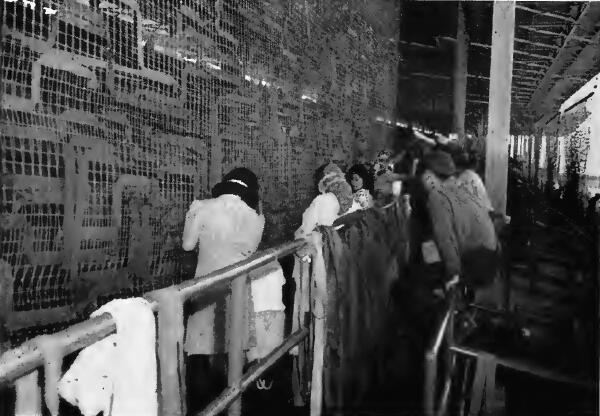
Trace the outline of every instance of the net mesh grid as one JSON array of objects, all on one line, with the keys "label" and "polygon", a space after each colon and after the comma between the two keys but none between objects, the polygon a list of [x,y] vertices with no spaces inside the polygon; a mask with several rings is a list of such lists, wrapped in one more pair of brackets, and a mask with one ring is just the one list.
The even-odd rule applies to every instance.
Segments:
[{"label": "net mesh grid", "polygon": [[[259,0],[42,0],[26,1],[2,2],[2,91],[0,165],[1,258],[11,265],[14,291],[13,311],[21,313],[73,306],[73,282],[90,280],[107,287],[97,303],[121,296],[133,296],[190,278],[181,273],[182,252],[178,245],[186,209],[194,198],[207,197],[215,179],[235,166],[245,165],[259,174],[267,215],[267,235],[275,237],[295,221],[312,196],[314,168],[329,158],[351,158],[353,136],[369,134],[368,111],[389,111],[394,103],[384,99],[376,75],[390,70],[397,58],[394,47],[377,41],[359,18],[352,23],[355,32],[363,34],[342,46],[335,43],[340,34],[319,18],[319,5],[314,1],[291,1],[280,7]],[[59,330],[74,317],[49,315],[41,331]],[[15,332],[17,338],[30,335],[31,328]],[[110,286],[115,279],[130,282],[124,286]]]}]

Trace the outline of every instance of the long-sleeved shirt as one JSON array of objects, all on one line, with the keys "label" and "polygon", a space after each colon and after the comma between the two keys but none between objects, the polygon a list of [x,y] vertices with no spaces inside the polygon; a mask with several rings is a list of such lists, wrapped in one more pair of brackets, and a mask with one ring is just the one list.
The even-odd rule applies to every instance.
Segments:
[{"label": "long-sleeved shirt", "polygon": [[[186,215],[182,245],[185,250],[192,250],[198,245],[198,263],[195,276],[199,277],[248,258],[256,251],[261,240],[265,222],[265,218],[247,205],[239,196],[226,194],[216,198],[200,201],[194,201]],[[214,323],[222,315],[214,303],[194,313],[188,319],[185,349],[188,354],[211,354],[223,351],[222,338],[214,333],[220,327]],[[280,266],[276,261],[264,267],[262,276],[251,279],[251,290],[254,312],[269,310],[284,310],[281,288],[286,281]]]},{"label": "long-sleeved shirt", "polygon": [[[307,238],[317,226],[331,226],[340,216],[340,205],[336,196],[333,193],[327,192],[317,196],[305,210],[302,217],[302,225],[295,233],[295,239]],[[360,203],[354,199],[352,205],[343,215],[351,213],[361,209]]]},{"label": "long-sleeved shirt", "polygon": [[484,184],[480,176],[474,171],[470,169],[467,169],[458,176],[458,181],[466,186],[468,191],[471,192],[474,197],[490,212],[494,211],[486,189]]},{"label": "long-sleeved shirt", "polygon": [[461,275],[461,259],[466,252],[477,249],[484,248],[490,250],[497,250],[497,239],[495,229],[487,208],[476,200],[471,193],[458,183],[457,179],[453,177],[443,181],[438,178],[430,172],[426,172],[422,179],[427,190],[427,205],[432,225],[434,237],[447,272],[449,276]]}]

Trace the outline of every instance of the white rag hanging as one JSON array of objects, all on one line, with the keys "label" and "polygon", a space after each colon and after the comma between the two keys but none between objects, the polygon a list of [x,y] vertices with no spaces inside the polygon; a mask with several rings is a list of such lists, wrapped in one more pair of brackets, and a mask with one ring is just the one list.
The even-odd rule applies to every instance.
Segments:
[{"label": "white rag hanging", "polygon": [[60,395],[71,404],[78,407],[84,416],[95,416],[102,411],[105,416],[158,416],[157,391],[157,376],[155,344],[156,339],[155,328],[155,318],[149,302],[141,298],[113,300],[93,313],[92,318],[108,312],[112,315],[117,327],[116,333],[82,350],[70,368],[59,382],[58,390]]},{"label": "white rag hanging", "polygon": [[282,300],[282,287],[285,283],[285,279],[282,268],[276,260],[250,273],[250,282],[254,313],[266,311],[281,311],[286,310]]}]

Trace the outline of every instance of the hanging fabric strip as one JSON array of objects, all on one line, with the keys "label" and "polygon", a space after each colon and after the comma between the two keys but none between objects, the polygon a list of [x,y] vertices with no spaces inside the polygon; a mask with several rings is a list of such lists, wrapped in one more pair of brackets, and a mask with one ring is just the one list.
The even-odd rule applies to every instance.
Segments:
[{"label": "hanging fabric strip", "polygon": [[[304,261],[295,255],[295,263],[293,273],[295,284],[294,306],[292,316],[292,333],[294,333],[304,326],[305,317],[305,313],[309,311],[310,306],[309,289],[309,279],[310,263]],[[304,406],[303,391],[305,384],[305,378],[304,373],[306,366],[306,360],[307,356],[306,351],[308,343],[309,342],[305,341],[291,349],[289,354],[294,355],[293,364],[292,385],[294,396],[294,406],[300,407]]]},{"label": "hanging fabric strip", "polygon": [[320,416],[322,412],[323,390],[323,377],[324,353],[326,342],[326,327],[327,295],[327,281],[325,265],[323,255],[323,245],[321,233],[316,232],[311,233],[311,240],[316,251],[313,261],[313,282],[314,291],[313,302],[314,330],[314,342],[311,390],[311,403],[310,416]]},{"label": "hanging fabric strip", "polygon": [[[292,314],[293,318],[292,325],[292,333],[296,332],[304,326],[305,313],[309,312],[310,306],[309,290],[310,270],[310,263],[295,256],[295,262],[293,272],[293,277],[295,284],[294,307]],[[299,347],[297,346],[290,350],[290,354],[294,355],[298,354]]]}]

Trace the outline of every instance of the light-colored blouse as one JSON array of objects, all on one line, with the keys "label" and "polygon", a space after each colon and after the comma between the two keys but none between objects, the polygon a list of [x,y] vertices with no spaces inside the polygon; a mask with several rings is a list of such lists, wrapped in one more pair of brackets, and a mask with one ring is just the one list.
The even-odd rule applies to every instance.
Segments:
[{"label": "light-colored blouse", "polygon": [[360,205],[360,209],[367,209],[372,207],[373,205],[373,198],[371,194],[368,190],[364,189],[360,189],[353,194],[354,201]]},{"label": "light-colored blouse", "polygon": [[477,173],[470,169],[467,169],[461,173],[458,177],[459,183],[465,185],[470,193],[489,211],[494,211],[486,189],[484,184],[481,178]]},{"label": "light-colored blouse", "polygon": [[[189,252],[199,245],[198,263],[194,277],[199,277],[243,260],[255,253],[262,238],[265,222],[265,218],[250,207],[237,195],[222,195],[217,198],[193,202],[186,216],[183,238],[183,248]],[[190,315],[187,326],[185,348],[187,354],[217,354],[214,331],[216,303]],[[251,289],[254,313],[269,310],[285,310],[282,300],[282,286],[285,282],[282,269],[275,261],[266,276],[251,280]]]}]

